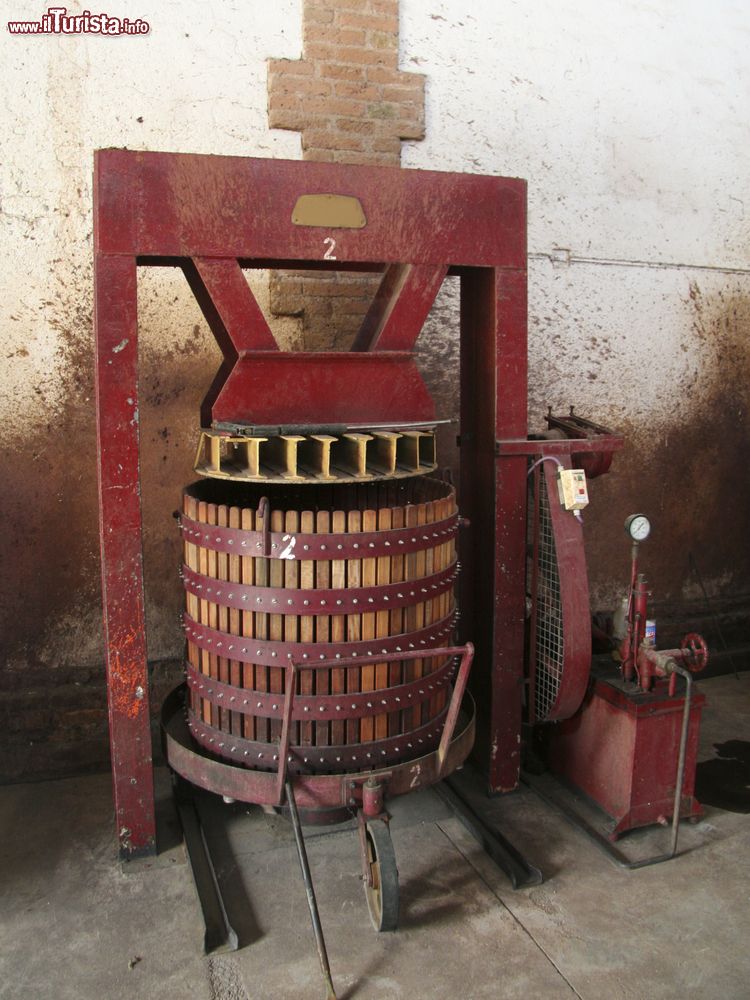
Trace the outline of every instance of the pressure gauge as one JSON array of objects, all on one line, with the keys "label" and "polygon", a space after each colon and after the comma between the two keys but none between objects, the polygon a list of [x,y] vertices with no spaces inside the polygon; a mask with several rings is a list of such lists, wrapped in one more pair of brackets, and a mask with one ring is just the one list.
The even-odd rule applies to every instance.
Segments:
[{"label": "pressure gauge", "polygon": [[642,514],[635,514],[628,517],[625,522],[625,529],[633,541],[638,542],[642,542],[649,536],[651,528],[650,522],[646,516]]}]

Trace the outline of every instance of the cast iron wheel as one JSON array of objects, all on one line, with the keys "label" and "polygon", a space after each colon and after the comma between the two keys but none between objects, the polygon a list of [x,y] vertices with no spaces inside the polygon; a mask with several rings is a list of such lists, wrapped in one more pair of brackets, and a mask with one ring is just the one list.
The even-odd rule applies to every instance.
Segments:
[{"label": "cast iron wheel", "polygon": [[399,908],[399,893],[398,872],[394,850],[388,825],[380,820],[373,820],[366,823],[367,860],[372,880],[372,886],[365,884],[365,890],[370,916],[376,931],[394,931],[398,928]]}]

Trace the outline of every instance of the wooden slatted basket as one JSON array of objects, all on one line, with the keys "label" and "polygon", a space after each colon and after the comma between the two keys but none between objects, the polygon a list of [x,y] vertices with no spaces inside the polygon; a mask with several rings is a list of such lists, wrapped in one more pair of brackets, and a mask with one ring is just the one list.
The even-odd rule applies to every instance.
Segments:
[{"label": "wooden slatted basket", "polygon": [[[287,486],[240,484],[207,479],[185,489],[181,522],[184,550],[189,718],[194,737],[212,753],[258,769],[275,769],[285,694],[285,666],[292,660],[298,667],[292,727],[293,771],[312,773],[355,771],[419,756],[437,746],[446,710],[454,664],[428,652],[451,644],[455,615],[456,539],[458,519],[454,487],[434,478],[417,478],[368,484]],[[333,664],[339,659],[357,662],[339,667]]]}]

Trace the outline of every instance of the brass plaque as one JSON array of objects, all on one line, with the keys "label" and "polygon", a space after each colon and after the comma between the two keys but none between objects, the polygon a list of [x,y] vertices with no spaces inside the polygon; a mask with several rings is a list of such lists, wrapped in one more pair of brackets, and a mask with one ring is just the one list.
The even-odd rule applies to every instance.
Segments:
[{"label": "brass plaque", "polygon": [[296,225],[312,227],[358,229],[363,228],[366,224],[366,218],[359,199],[355,197],[330,194],[305,194],[298,198],[292,213],[292,222]]}]

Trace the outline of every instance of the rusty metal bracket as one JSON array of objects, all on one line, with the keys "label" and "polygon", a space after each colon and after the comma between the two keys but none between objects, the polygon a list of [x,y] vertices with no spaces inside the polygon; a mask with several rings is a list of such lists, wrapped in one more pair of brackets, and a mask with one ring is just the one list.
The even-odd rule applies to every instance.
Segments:
[{"label": "rusty metal bracket", "polygon": [[437,753],[438,759],[438,774],[441,779],[445,774],[448,750],[452,741],[454,731],[465,692],[474,655],[474,645],[467,642],[463,652],[456,681],[447,714],[443,732]]},{"label": "rusty metal bracket", "polygon": [[495,440],[495,456],[502,458],[521,455],[553,457],[570,456],[575,467],[583,468],[589,478],[594,478],[609,471],[614,452],[622,448],[624,443],[623,437],[607,428],[574,414],[571,406],[570,414],[564,417],[553,416],[550,411],[546,417],[549,428],[545,435],[531,439]]},{"label": "rusty metal bracket", "polygon": [[540,438],[536,439],[520,438],[495,440],[495,457],[505,458],[525,455],[530,456],[558,456],[582,453],[613,452],[623,447],[624,439],[618,435],[604,438],[582,439],[548,439]]},{"label": "rusty metal bracket", "polygon": [[270,506],[268,497],[264,496],[260,500],[256,515],[256,520],[262,521],[263,527],[260,544],[261,554],[267,558],[271,556],[272,552],[272,547],[270,525]]},{"label": "rusty metal bracket", "polygon": [[[393,775],[393,770],[378,770],[376,775],[370,772],[350,776],[347,781],[348,791],[348,805],[363,810],[369,819],[376,815],[382,817],[387,815],[383,808],[383,801],[386,793],[389,780]],[[378,796],[379,800],[379,808],[373,812],[370,805],[372,817],[364,807],[367,797],[366,788],[368,784],[373,782],[379,786]]]}]

